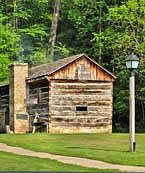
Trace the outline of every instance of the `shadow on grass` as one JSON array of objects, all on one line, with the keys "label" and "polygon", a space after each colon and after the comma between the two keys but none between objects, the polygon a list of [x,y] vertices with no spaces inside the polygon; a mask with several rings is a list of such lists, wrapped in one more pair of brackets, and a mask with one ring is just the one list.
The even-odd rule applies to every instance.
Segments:
[{"label": "shadow on grass", "polygon": [[71,149],[82,149],[80,150],[84,149],[95,150],[95,151],[99,150],[100,151],[105,151],[116,152],[123,153],[121,152],[128,153],[131,151],[127,150],[121,150],[117,149],[119,150],[115,149],[117,150],[113,149],[109,149],[99,148],[85,147],[82,147],[72,146],[70,147],[66,147],[64,148]]}]

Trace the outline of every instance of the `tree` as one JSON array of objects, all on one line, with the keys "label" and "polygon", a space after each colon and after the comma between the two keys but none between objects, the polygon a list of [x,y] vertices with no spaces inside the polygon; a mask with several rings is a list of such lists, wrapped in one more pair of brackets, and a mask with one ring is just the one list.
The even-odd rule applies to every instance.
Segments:
[{"label": "tree", "polygon": [[56,0],[55,3],[54,12],[52,20],[51,28],[49,41],[48,48],[48,52],[47,57],[53,57],[54,55],[54,47],[56,38],[56,34],[58,22],[59,17],[60,5],[60,0]]},{"label": "tree", "polygon": [[[101,33],[95,32],[94,35],[94,40],[96,40],[96,46],[99,47],[99,40],[101,40],[102,51],[102,55],[106,61],[110,62],[109,67],[111,66],[117,77],[117,82],[114,91],[114,118],[118,121],[122,121],[122,125],[127,125],[128,114],[128,82],[129,74],[126,69],[125,64],[125,57],[133,51],[136,54],[141,56],[143,61],[140,63],[144,64],[144,58],[143,51],[145,48],[145,42],[144,38],[145,28],[145,23],[144,19],[145,15],[145,2],[141,0],[129,0],[127,1],[123,1],[120,3],[108,8],[108,13],[105,21],[107,25],[103,29]],[[140,96],[139,91],[144,86],[140,79],[140,81],[137,85],[138,91],[137,95],[138,95],[136,105],[140,105],[140,99],[138,98],[143,98],[144,95]],[[137,110],[138,113],[142,108],[144,115],[144,111],[142,105]],[[143,73],[140,67],[139,72]],[[139,113],[137,114],[139,117]]]},{"label": "tree", "polygon": [[13,12],[14,16],[13,21],[13,26],[16,31],[17,31],[18,27],[18,21],[16,13],[17,15],[17,0],[13,0]]},{"label": "tree", "polygon": [[4,26],[1,20],[0,23],[1,32],[0,37],[0,81],[4,81],[4,80],[8,79],[8,67],[11,62],[15,60],[16,60],[16,58],[18,54],[19,50],[19,37],[14,33],[13,29],[9,24],[5,25]]}]

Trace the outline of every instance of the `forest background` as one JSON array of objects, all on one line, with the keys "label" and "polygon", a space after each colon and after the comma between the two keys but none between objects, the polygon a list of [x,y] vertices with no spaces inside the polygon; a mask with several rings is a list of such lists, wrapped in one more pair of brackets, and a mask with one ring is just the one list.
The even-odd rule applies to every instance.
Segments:
[{"label": "forest background", "polygon": [[124,132],[128,132],[128,112],[129,108],[128,99],[129,94],[128,87],[130,72],[126,69],[125,62],[126,57],[133,52],[140,58],[140,65],[136,72],[136,128],[138,132],[145,131],[145,71],[144,67],[145,59],[145,0],[61,0],[59,8],[59,18],[57,28],[56,39],[54,47],[54,56],[48,56],[50,34],[53,17],[54,7],[57,0],[0,0],[0,83],[3,84],[8,80],[8,67],[10,63],[16,61],[29,63],[29,66],[33,66],[49,62],[72,55],[83,53],[87,54],[116,75],[117,79],[114,84],[113,127],[114,131]]}]

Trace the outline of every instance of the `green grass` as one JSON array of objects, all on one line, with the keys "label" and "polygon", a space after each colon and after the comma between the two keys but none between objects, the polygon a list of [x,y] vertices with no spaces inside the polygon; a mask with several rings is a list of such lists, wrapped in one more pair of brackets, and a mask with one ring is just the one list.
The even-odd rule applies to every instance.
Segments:
[{"label": "green grass", "polygon": [[9,153],[4,152],[0,152],[0,171],[71,171],[94,172],[112,172],[115,170],[105,170],[99,169],[87,168],[79,166],[68,164],[61,163],[53,160],[38,158],[35,157],[21,156]]},{"label": "green grass", "polygon": [[143,134],[138,134],[136,135],[137,149],[136,153],[130,153],[129,150],[129,135],[127,134],[77,134],[53,135],[49,135],[42,133],[37,133],[33,135],[32,134],[20,135],[5,135],[7,134],[0,135],[0,142],[6,143],[6,144],[14,146],[18,146],[36,151],[42,151],[57,154],[69,156],[74,156],[88,158],[93,159],[119,164],[128,165],[145,166],[145,135]]}]

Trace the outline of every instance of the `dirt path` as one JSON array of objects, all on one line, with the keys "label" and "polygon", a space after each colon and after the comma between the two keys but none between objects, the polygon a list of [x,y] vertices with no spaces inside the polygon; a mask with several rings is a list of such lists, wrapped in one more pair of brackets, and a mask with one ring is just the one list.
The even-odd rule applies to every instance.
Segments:
[{"label": "dirt path", "polygon": [[0,143],[0,151],[8,152],[13,153],[20,155],[31,156],[42,158],[46,158],[69,164],[73,164],[82,166],[87,167],[103,169],[114,169],[122,171],[133,172],[145,172],[145,167],[131,166],[120,165],[108,163],[100,161],[93,160],[89,159],[73,157],[63,156],[52,154],[47,153],[43,152],[37,152],[25,149],[18,147],[14,147],[6,145],[7,144]]}]

